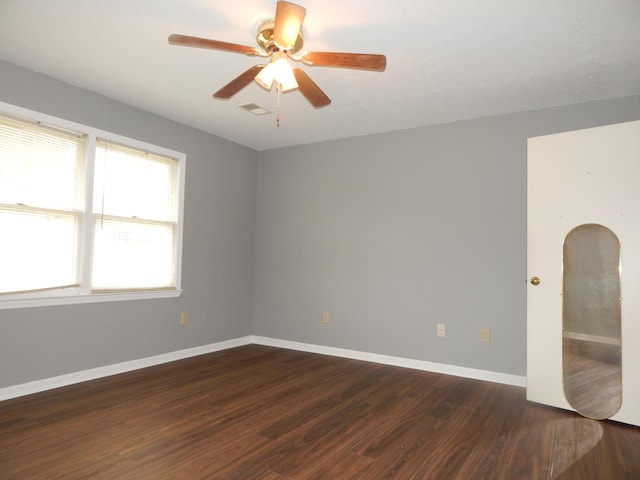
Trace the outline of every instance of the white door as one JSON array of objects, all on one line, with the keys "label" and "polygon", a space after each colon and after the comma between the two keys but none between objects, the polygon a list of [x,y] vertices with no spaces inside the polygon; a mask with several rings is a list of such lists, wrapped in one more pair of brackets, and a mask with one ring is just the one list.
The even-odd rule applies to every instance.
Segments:
[{"label": "white door", "polygon": [[529,400],[570,410],[576,410],[566,397],[563,381],[563,288],[563,247],[566,237],[574,228],[584,225],[604,226],[619,239],[620,288],[619,309],[621,320],[621,374],[622,382],[620,407],[611,419],[640,426],[640,121],[626,123],[533,138],[528,141],[528,224],[527,363],[527,396]]}]

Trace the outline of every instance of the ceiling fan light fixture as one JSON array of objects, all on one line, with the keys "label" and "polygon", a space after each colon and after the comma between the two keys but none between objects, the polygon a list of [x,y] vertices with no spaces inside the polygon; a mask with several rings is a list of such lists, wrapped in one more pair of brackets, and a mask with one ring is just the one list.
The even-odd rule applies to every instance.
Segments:
[{"label": "ceiling fan light fixture", "polygon": [[283,57],[276,57],[261,70],[255,78],[255,82],[265,90],[270,91],[274,82],[278,85],[281,92],[287,92],[298,88],[298,84],[290,64]]},{"label": "ceiling fan light fixture", "polygon": [[261,87],[268,91],[270,91],[272,87],[274,80],[274,68],[272,63],[268,63],[258,74],[254,79],[257,84]]},{"label": "ceiling fan light fixture", "polygon": [[281,92],[286,92],[297,89],[298,85],[292,69],[289,63],[284,58],[280,58],[275,60],[272,65],[273,65],[275,71],[274,80],[279,85]]}]

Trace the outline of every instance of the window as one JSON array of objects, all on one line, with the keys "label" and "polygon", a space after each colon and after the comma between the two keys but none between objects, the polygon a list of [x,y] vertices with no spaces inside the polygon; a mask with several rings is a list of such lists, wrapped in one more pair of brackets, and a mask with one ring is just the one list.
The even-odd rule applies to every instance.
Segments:
[{"label": "window", "polygon": [[0,299],[0,308],[176,296],[180,294],[182,215],[185,155],[105,132],[1,104],[6,114],[0,114]]}]

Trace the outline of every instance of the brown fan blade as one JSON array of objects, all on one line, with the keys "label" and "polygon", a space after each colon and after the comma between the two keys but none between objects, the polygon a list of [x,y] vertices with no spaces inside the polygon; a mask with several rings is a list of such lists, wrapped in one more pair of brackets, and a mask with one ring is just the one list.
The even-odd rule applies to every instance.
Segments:
[{"label": "brown fan blade", "polygon": [[264,65],[255,65],[244,72],[212,95],[213,97],[219,99],[227,99],[231,97],[247,86],[264,67]]},{"label": "brown fan blade", "polygon": [[299,89],[303,96],[311,103],[313,107],[318,108],[329,105],[331,101],[329,98],[307,74],[302,69],[295,67],[293,70]]},{"label": "brown fan blade", "polygon": [[231,43],[195,37],[177,34],[173,34],[168,37],[169,44],[183,46],[220,50],[254,56],[261,54],[259,50],[255,48],[247,46]]},{"label": "brown fan blade", "polygon": [[350,53],[328,52],[308,52],[300,60],[305,64],[311,66],[322,66],[344,68],[368,70],[381,72],[385,70],[386,66],[386,56],[378,54],[364,54]]},{"label": "brown fan blade", "polygon": [[287,50],[291,49],[295,44],[306,14],[306,8],[283,0],[279,0],[277,3],[274,25],[274,41],[276,45],[282,49]]}]

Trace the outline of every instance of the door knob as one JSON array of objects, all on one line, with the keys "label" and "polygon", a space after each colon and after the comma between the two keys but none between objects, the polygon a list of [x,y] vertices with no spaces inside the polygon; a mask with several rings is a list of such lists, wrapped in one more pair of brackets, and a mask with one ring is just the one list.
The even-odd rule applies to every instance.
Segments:
[{"label": "door knob", "polygon": [[530,283],[535,286],[536,286],[540,284],[540,278],[535,276],[533,276],[532,278],[531,276]]}]

